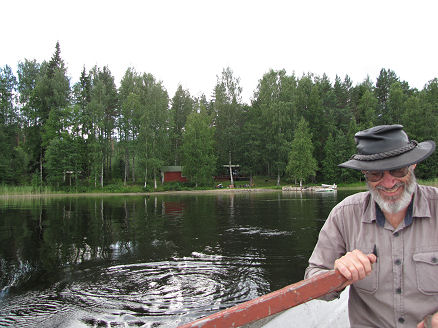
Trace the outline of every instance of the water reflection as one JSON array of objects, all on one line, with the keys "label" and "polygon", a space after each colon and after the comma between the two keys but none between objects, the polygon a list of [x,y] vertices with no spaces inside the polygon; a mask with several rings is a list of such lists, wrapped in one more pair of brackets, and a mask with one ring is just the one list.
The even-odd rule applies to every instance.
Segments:
[{"label": "water reflection", "polygon": [[303,271],[320,229],[329,211],[343,196],[335,196],[275,192],[266,194],[250,193],[230,195],[95,197],[80,197],[27,199],[21,198],[0,200],[0,267],[1,271],[0,314],[0,326],[14,325],[47,326],[114,326],[175,327],[179,324],[253,298],[302,279]]}]

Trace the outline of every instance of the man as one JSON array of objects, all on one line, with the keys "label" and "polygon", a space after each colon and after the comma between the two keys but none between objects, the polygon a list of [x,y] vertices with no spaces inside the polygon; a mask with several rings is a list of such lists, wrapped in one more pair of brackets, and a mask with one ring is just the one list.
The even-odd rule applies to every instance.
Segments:
[{"label": "man", "polygon": [[309,264],[305,274],[307,278],[335,268],[348,280],[339,291],[326,296],[324,299],[329,300],[339,297],[339,292],[349,284],[349,318],[352,327],[425,327],[424,317],[430,327],[438,328],[438,189],[416,184],[414,170],[417,164],[431,155],[435,149],[435,144],[432,140],[419,143],[409,140],[401,125],[384,125],[375,127],[356,133],[355,138],[358,154],[338,166],[362,171],[366,179],[369,191],[358,193],[348,197],[334,207],[320,232],[317,244],[309,260]]}]

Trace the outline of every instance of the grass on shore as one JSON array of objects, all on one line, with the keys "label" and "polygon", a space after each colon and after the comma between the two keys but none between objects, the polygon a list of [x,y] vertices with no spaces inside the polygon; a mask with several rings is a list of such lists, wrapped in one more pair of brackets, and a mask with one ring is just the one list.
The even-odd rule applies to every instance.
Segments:
[{"label": "grass on shore", "polygon": [[52,188],[48,186],[44,186],[40,188],[36,188],[31,186],[14,186],[6,185],[2,184],[1,186],[0,184],[0,194],[9,195],[7,194],[16,195],[37,194],[51,194],[58,193],[61,191],[57,191]]},{"label": "grass on shore", "polygon": [[[150,184],[146,189],[141,185],[123,185],[123,183],[118,183],[106,185],[102,188],[98,187],[97,188],[86,186],[77,186],[65,187],[58,189],[48,186],[39,187],[25,186],[18,186],[0,185],[0,195],[29,195],[67,193],[135,193],[154,192],[196,190],[210,190],[215,189],[220,182],[224,188],[229,188],[230,181],[220,181],[215,183],[210,186],[196,187],[192,184],[186,183],[179,183],[175,182],[163,184],[159,183],[156,190]],[[258,176],[253,178],[253,184],[251,187],[249,181],[234,181],[234,188],[249,188],[280,189],[284,186],[295,185],[287,181],[282,181],[281,185],[277,187],[275,178]],[[359,181],[354,183],[342,183],[338,184],[338,190],[361,189],[366,189],[365,181]],[[438,178],[427,180],[418,180],[419,184],[438,187]],[[304,186],[319,185],[321,184],[307,184]]]}]

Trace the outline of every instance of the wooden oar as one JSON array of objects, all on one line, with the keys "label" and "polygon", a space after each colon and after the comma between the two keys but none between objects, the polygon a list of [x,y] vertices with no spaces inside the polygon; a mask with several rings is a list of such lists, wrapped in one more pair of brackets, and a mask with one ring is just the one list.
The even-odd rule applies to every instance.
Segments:
[{"label": "wooden oar", "polygon": [[311,300],[322,296],[339,288],[347,280],[337,271],[332,270],[323,274],[287,286],[281,289],[221,311],[181,326],[178,328],[214,328],[237,327],[256,321]]}]

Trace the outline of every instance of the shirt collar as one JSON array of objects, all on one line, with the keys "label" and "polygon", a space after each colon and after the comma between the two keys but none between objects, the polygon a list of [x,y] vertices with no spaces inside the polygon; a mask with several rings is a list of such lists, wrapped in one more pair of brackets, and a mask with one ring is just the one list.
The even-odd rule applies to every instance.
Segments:
[{"label": "shirt collar", "polygon": [[[429,206],[427,200],[424,196],[423,192],[419,185],[417,184],[415,191],[413,195],[413,199],[410,204],[405,219],[405,226],[412,224],[413,218],[418,217],[431,217]],[[370,192],[368,190],[368,195],[364,203],[363,211],[362,222],[366,223],[370,223],[376,221],[379,226],[382,226],[381,223],[385,223],[383,214],[380,209],[377,205],[372,197]],[[379,223],[377,216],[377,207],[382,215],[383,219]]]},{"label": "shirt collar", "polygon": [[385,223],[385,218],[383,213],[378,204],[374,202],[375,203],[376,219],[377,223],[380,227],[384,227]]},{"label": "shirt collar", "polygon": [[[413,221],[413,212],[414,196],[411,201],[409,205],[404,219],[405,227],[409,226]],[[376,219],[377,224],[381,227],[385,227],[385,217],[382,211],[377,203],[375,203]]]},{"label": "shirt collar", "polygon": [[418,185],[417,186],[416,191],[414,194],[413,216],[413,217],[430,218],[431,214],[428,200],[427,199],[427,193],[425,193],[424,188],[423,188]]}]

